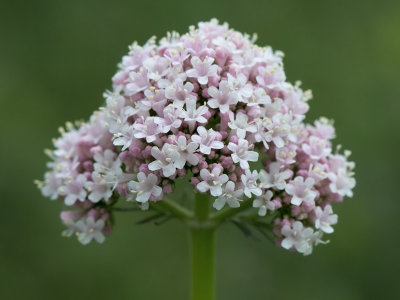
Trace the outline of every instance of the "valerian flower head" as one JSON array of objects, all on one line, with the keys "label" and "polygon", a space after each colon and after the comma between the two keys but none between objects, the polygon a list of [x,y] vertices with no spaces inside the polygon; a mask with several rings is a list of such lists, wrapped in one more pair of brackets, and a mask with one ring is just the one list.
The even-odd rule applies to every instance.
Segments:
[{"label": "valerian flower head", "polygon": [[134,43],[122,59],[117,72],[112,78],[112,89],[104,94],[104,106],[94,112],[87,123],[67,124],[54,143],[55,150],[45,152],[50,156],[49,170],[44,176],[44,182],[37,182],[44,196],[64,202],[70,210],[63,213],[61,218],[67,227],[66,235],[76,234],[81,243],[86,244],[93,240],[101,243],[111,231],[113,207],[121,197],[137,203],[143,208],[151,207],[178,188],[175,180],[189,176],[194,192],[210,195],[215,210],[245,208],[264,221],[268,220],[275,238],[283,248],[309,254],[315,244],[322,243],[322,235],[331,233],[338,217],[333,212],[332,205],[347,196],[351,197],[355,186],[354,163],[348,161],[349,151],[342,154],[333,152],[332,140],[336,135],[332,120],[321,118],[311,125],[304,122],[312,92],[302,90],[300,83],[292,84],[286,81],[281,52],[255,44],[255,39],[232,29],[214,19],[209,22],[200,22],[198,28],[193,27],[185,34],[170,33],[158,43],[154,37],[142,46]]}]

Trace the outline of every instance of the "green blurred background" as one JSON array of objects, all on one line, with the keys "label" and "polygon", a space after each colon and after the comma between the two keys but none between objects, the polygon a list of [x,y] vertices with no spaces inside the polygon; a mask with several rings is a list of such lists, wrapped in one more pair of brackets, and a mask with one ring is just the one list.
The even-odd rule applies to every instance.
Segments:
[{"label": "green blurred background", "polygon": [[188,299],[190,285],[188,233],[176,220],[157,227],[152,225],[138,226],[134,224],[142,215],[120,212],[114,232],[103,245],[82,246],[74,239],[61,238],[62,226],[58,216],[63,205],[43,198],[32,181],[43,176],[46,159],[42,149],[51,147],[51,138],[58,135],[57,128],[68,120],[86,119],[94,108],[102,104],[102,92],[111,86],[110,79],[127,47],[134,39],[143,44],[151,35],[163,36],[166,31],[175,30],[185,32],[189,25],[216,17],[240,31],[258,33],[260,45],[270,45],[285,52],[285,66],[289,81],[302,80],[304,88],[312,88],[314,95],[308,117],[309,122],[321,115],[336,119],[337,141],[353,151],[352,159],[357,163],[355,196],[336,206],[339,222],[329,245],[316,247],[314,255],[305,257],[279,249],[267,241],[258,242],[245,238],[234,226],[224,225],[217,234],[217,299],[395,299],[398,295],[400,235],[399,163],[400,132],[397,121],[400,109],[400,1],[232,1],[96,1],[0,1],[0,70],[1,178],[0,298],[8,299]]}]

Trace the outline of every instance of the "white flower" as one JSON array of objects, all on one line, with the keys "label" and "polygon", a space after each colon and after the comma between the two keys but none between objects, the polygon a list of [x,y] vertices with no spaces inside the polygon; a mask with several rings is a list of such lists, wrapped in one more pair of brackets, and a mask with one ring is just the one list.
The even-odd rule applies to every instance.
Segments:
[{"label": "white flower", "polygon": [[339,195],[344,196],[352,197],[353,195],[352,189],[354,188],[356,183],[355,179],[350,176],[352,175],[348,173],[345,168],[341,168],[338,170],[338,174],[332,173],[329,174],[329,178],[331,182],[329,186],[330,190],[334,193],[338,193]]},{"label": "white flower", "polygon": [[158,147],[154,146],[151,151],[152,156],[157,160],[151,162],[148,166],[149,170],[154,171],[162,169],[164,177],[168,177],[174,174],[177,168],[176,163],[180,156],[176,146],[167,143],[163,145],[161,152]]},{"label": "white flower", "polygon": [[262,105],[266,105],[271,104],[271,99],[269,95],[267,94],[263,88],[256,88],[253,93],[242,101],[243,102],[247,104],[247,106],[253,106]]},{"label": "white flower", "polygon": [[190,99],[186,100],[186,110],[182,110],[180,117],[184,118],[184,122],[185,121],[188,123],[190,132],[192,132],[193,131],[197,121],[197,123],[201,123],[203,124],[207,122],[207,120],[204,116],[208,111],[208,107],[204,105],[197,108],[196,107],[196,100],[194,99]]},{"label": "white flower", "polygon": [[136,44],[129,46],[129,55],[123,57],[122,60],[122,65],[129,70],[136,70],[142,66],[143,60],[147,58],[148,56],[147,50],[140,46]]},{"label": "white flower", "polygon": [[187,101],[190,100],[194,100],[195,103],[197,99],[196,95],[191,94],[194,88],[193,84],[189,82],[184,83],[183,85],[183,80],[178,79],[177,78],[172,85],[166,87],[166,91],[165,94],[167,98],[173,100],[174,105],[184,104],[186,100]]},{"label": "white flower", "polygon": [[84,213],[83,211],[78,210],[74,210],[72,211],[65,211],[61,213],[61,219],[64,224],[67,228],[67,229],[62,232],[62,236],[66,237],[70,237],[71,236],[75,233],[79,232],[79,228],[77,227],[77,223],[76,221],[80,218],[81,218]]},{"label": "white flower", "polygon": [[126,95],[131,96],[143,91],[150,87],[150,84],[147,72],[147,70],[140,68],[138,72],[133,71],[129,73],[129,82],[126,86],[124,91]]},{"label": "white flower", "polygon": [[213,206],[215,208],[218,210],[222,209],[226,203],[231,207],[235,208],[240,206],[239,201],[241,201],[242,200],[243,190],[241,189],[235,191],[235,185],[232,181],[228,181],[225,186],[222,194],[214,201]]},{"label": "white flower", "polygon": [[99,243],[103,243],[105,239],[104,235],[101,230],[103,230],[105,225],[104,220],[100,219],[99,218],[96,222],[93,217],[89,216],[89,218],[88,216],[84,222],[82,219],[76,223],[78,239],[81,243],[85,245],[89,243],[94,239]]},{"label": "white flower", "polygon": [[[169,68],[167,73],[165,77],[160,79],[157,83],[159,88],[163,88],[168,89],[166,88],[173,86],[176,81],[179,81],[184,82],[187,78],[186,73],[182,72],[181,67],[177,67]],[[169,100],[170,95],[169,93],[167,97]],[[167,89],[166,91],[167,94]]]},{"label": "white flower", "polygon": [[165,96],[165,91],[162,89],[156,89],[155,87],[151,87],[151,88],[144,91],[144,95],[147,97],[141,100],[140,99],[141,105],[142,104],[148,107],[147,111],[151,109],[155,111],[158,115],[162,115],[163,110],[166,105],[167,101],[166,97]]},{"label": "white flower", "polygon": [[285,144],[285,138],[290,135],[290,139],[293,139],[295,137],[291,133],[291,116],[288,114],[275,113],[270,120],[269,117],[265,117],[261,120],[262,119],[255,120],[256,125],[257,129],[255,136],[256,141],[258,142],[262,141],[267,150],[269,147],[268,143],[273,141],[276,147],[279,148],[283,147]]},{"label": "white flower", "polygon": [[151,103],[150,103],[143,99],[144,100],[140,100],[133,103],[132,106],[128,106],[132,108],[132,114],[136,116],[136,118],[146,118],[150,115]]},{"label": "white flower", "polygon": [[126,150],[131,145],[132,141],[134,138],[134,131],[133,127],[127,124],[125,124],[119,128],[119,132],[115,133],[114,132],[113,143],[116,146],[122,146],[122,151]]},{"label": "white flower", "polygon": [[315,121],[314,124],[315,124],[315,128],[310,128],[313,135],[314,135],[322,139],[331,139],[335,138],[335,129],[333,126],[333,120],[330,120],[325,117],[321,117],[320,119]]},{"label": "white flower", "polygon": [[275,210],[275,205],[271,200],[273,194],[269,189],[266,193],[261,195],[261,196],[256,198],[253,202],[253,207],[255,208],[259,208],[258,213],[259,216],[265,216],[268,210],[273,211]]},{"label": "white flower", "polygon": [[338,217],[337,215],[333,213],[332,207],[330,205],[326,205],[323,211],[322,208],[318,206],[314,211],[315,215],[314,224],[315,222],[315,228],[319,229],[326,233],[333,233],[334,230],[331,225],[335,225],[337,223]]},{"label": "white flower", "polygon": [[276,188],[279,190],[284,190],[286,186],[286,180],[290,178],[292,175],[292,171],[290,170],[286,170],[280,173],[281,165],[279,162],[272,162],[269,166],[269,172],[264,171],[266,170],[261,170],[260,173],[260,177],[259,177],[261,182],[260,187],[263,188]]},{"label": "white flower", "polygon": [[118,184],[126,182],[130,180],[135,175],[131,174],[126,174],[122,171],[121,166],[121,161],[112,150],[107,149],[102,153],[96,153],[94,156],[95,161],[94,168],[98,173],[102,175],[103,178],[108,185],[112,187],[112,191],[116,188]]},{"label": "white flower", "polygon": [[297,153],[296,150],[297,150],[297,146],[295,144],[291,144],[291,143],[286,146],[280,148],[276,148],[275,155],[277,160],[286,165],[292,164],[296,162],[295,157]]},{"label": "white flower", "polygon": [[312,165],[314,164],[310,164],[308,172],[308,176],[313,178],[314,179],[316,183],[318,183],[328,177],[327,169],[327,165],[325,165],[317,163],[318,164]]},{"label": "white flower", "polygon": [[276,113],[272,118],[272,122],[267,127],[268,131],[266,132],[267,136],[264,138],[268,141],[273,141],[277,148],[282,148],[285,144],[285,142],[283,138],[289,135],[291,128],[290,126],[291,118],[289,114],[282,115],[284,114]]},{"label": "white flower", "polygon": [[158,180],[157,176],[151,173],[147,176],[144,172],[139,172],[137,176],[138,182],[133,181],[128,182],[128,186],[132,194],[136,195],[136,201],[143,203],[148,201],[151,196],[155,196],[156,197],[160,196],[162,192],[162,188],[157,185]]},{"label": "white flower", "polygon": [[108,124],[110,133],[114,134],[120,132],[122,127],[127,123],[127,119],[131,116],[133,116],[136,112],[134,108],[130,106],[126,106],[124,107],[119,109],[112,107],[107,107],[107,112],[106,114],[107,118],[106,120]]},{"label": "white flower", "polygon": [[176,161],[176,165],[178,169],[180,169],[184,167],[186,163],[187,162],[188,162],[193,166],[197,165],[199,161],[199,159],[194,153],[197,149],[199,147],[199,143],[191,142],[187,144],[187,141],[185,136],[179,136],[177,140],[177,146],[180,156]]},{"label": "white flower", "polygon": [[270,119],[266,117],[262,119],[258,118],[254,120],[254,121],[256,127],[256,131],[254,135],[254,138],[256,142],[263,142],[264,147],[269,150],[269,144],[268,144],[272,139],[271,135],[267,134],[267,125],[268,127],[272,123]]},{"label": "white flower", "polygon": [[200,145],[200,152],[207,155],[211,153],[211,149],[221,149],[225,146],[224,145],[221,141],[216,140],[217,136],[220,134],[216,132],[212,129],[207,130],[202,126],[197,127],[197,131],[199,135],[192,135],[192,140]]},{"label": "white flower", "polygon": [[302,148],[305,153],[312,159],[317,161],[321,159],[322,158],[326,157],[330,154],[331,150],[331,149],[327,140],[321,139],[315,136],[311,136],[309,139],[309,143],[308,144],[306,143],[302,144]]},{"label": "white flower", "polygon": [[79,165],[78,157],[75,157],[71,160],[59,160],[54,162],[50,162],[49,161],[48,166],[54,170],[54,175],[59,181],[60,179],[60,184],[64,184],[66,179],[68,181],[72,179],[70,178],[74,178],[78,175],[77,169]]},{"label": "white flower", "polygon": [[139,139],[140,138],[145,138],[147,143],[149,143],[153,142],[157,139],[158,135],[160,132],[159,125],[155,122],[155,118],[151,117],[147,117],[149,118],[146,118],[144,124],[136,123],[133,125],[134,131],[134,137]]},{"label": "white flower", "polygon": [[228,145],[228,149],[232,151],[232,152],[231,156],[234,163],[240,162],[240,167],[244,169],[248,169],[249,167],[248,161],[252,161],[254,162],[258,160],[258,153],[254,151],[250,151],[249,148],[248,141],[244,139],[239,139],[238,144],[237,144],[230,142]]},{"label": "white flower", "polygon": [[186,73],[188,77],[192,77],[197,78],[198,82],[203,85],[207,84],[208,82],[208,77],[214,76],[217,75],[217,69],[218,69],[217,65],[213,65],[214,60],[215,59],[210,57],[206,56],[203,62],[199,57],[195,56],[191,58],[191,63],[193,67],[193,69],[187,70]]},{"label": "white flower", "polygon": [[259,196],[262,194],[262,190],[258,187],[257,181],[259,177],[258,172],[254,170],[252,173],[249,169],[246,169],[244,174],[241,175],[241,180],[243,184],[244,188],[244,192],[247,197],[251,198],[251,194],[253,194],[257,196]]},{"label": "white flower", "polygon": [[308,177],[304,182],[304,178],[301,176],[297,176],[294,180],[288,184],[287,184],[285,189],[288,194],[292,196],[291,203],[295,205],[299,206],[303,201],[308,203],[313,202],[316,196],[316,192],[310,189],[313,187],[314,183],[314,179],[310,177]]},{"label": "white flower", "polygon": [[238,137],[244,139],[246,135],[246,131],[247,132],[255,133],[257,130],[256,126],[248,123],[248,116],[242,112],[238,112],[235,117],[234,112],[229,112],[229,115],[230,121],[227,125],[233,130],[235,130]]},{"label": "white flower", "polygon": [[64,200],[65,204],[68,205],[73,205],[76,201],[80,200],[78,201],[84,202],[86,198],[87,193],[85,189],[84,188],[85,185],[87,180],[85,175],[81,174],[80,174],[75,178],[67,179],[67,181],[65,185],[60,187],[58,191],[59,195],[66,196]]},{"label": "white flower", "polygon": [[238,102],[238,98],[237,93],[232,90],[231,87],[226,80],[222,80],[219,85],[219,89],[213,86],[209,87],[208,92],[208,93],[212,98],[209,99],[207,103],[210,107],[215,109],[219,109],[221,113],[225,113],[229,111],[229,107],[230,105],[234,105]]},{"label": "white flower", "polygon": [[46,172],[45,174],[45,178],[44,183],[39,185],[40,188],[41,186],[41,191],[44,196],[49,197],[53,200],[57,199],[58,195],[58,191],[61,184],[61,180],[56,176],[54,172]]},{"label": "white flower", "polygon": [[200,172],[200,177],[204,180],[199,183],[196,186],[199,191],[203,193],[209,190],[212,196],[220,196],[222,193],[222,185],[228,181],[228,176],[225,174],[221,174],[221,168],[214,168],[211,173],[206,169],[202,169]]},{"label": "white flower", "polygon": [[308,227],[303,227],[303,223],[297,221],[293,224],[292,228],[287,225],[283,226],[281,233],[286,238],[281,241],[281,246],[286,249],[290,249],[294,246],[297,251],[306,255],[311,254],[312,250],[312,244],[316,241],[317,235],[312,228]]},{"label": "white flower", "polygon": [[163,113],[164,117],[163,118],[157,117],[155,117],[154,122],[159,125],[159,129],[162,133],[166,133],[170,131],[170,130],[175,131],[181,126],[182,122],[181,118],[180,120],[180,115],[181,117],[183,111],[181,107],[170,104],[164,108]]},{"label": "white flower", "polygon": [[260,66],[258,69],[259,74],[256,78],[258,84],[264,87],[272,87],[276,84],[285,81],[286,77],[284,73],[283,69],[280,63],[271,63],[273,64],[269,64],[266,66]]},{"label": "white flower", "polygon": [[106,182],[103,175],[98,172],[94,171],[92,174],[92,181],[90,181],[86,182],[85,187],[88,190],[89,194],[88,198],[91,202],[96,203],[103,199],[106,201],[109,200],[112,195],[112,189],[113,185]]},{"label": "white flower", "polygon": [[143,65],[147,71],[148,73],[148,78],[157,81],[167,74],[169,65],[169,60],[163,57],[150,57],[152,58],[148,58],[143,61]]},{"label": "white flower", "polygon": [[232,90],[236,92],[238,98],[238,102],[239,101],[247,103],[245,99],[250,97],[251,96],[253,91],[252,86],[251,84],[247,83],[248,82],[247,77],[243,74],[241,73],[235,77],[229,73],[228,74],[228,84],[231,86]]},{"label": "white flower", "polygon": [[109,169],[114,163],[116,159],[117,155],[112,150],[108,149],[107,148],[104,152],[100,151],[101,152],[95,152],[94,155],[94,161],[95,159],[94,167],[95,171],[100,172],[98,173],[103,173]]},{"label": "white flower", "polygon": [[114,134],[119,132],[121,128],[128,118],[134,114],[134,109],[130,106],[125,106],[126,104],[125,98],[121,95],[118,89],[113,92],[108,91],[103,94],[103,96],[106,100],[106,108],[104,108],[106,120],[108,124],[110,132]]}]

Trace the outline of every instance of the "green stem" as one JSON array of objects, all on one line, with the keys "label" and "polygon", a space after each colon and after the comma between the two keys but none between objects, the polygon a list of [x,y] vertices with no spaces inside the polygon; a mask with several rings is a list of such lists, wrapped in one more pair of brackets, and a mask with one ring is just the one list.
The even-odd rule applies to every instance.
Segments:
[{"label": "green stem", "polygon": [[164,199],[155,203],[155,205],[169,211],[178,218],[182,220],[182,221],[186,221],[193,218],[193,216],[192,212],[177,203],[166,198],[164,198]]},{"label": "green stem", "polygon": [[192,282],[192,300],[215,300],[215,227],[211,227],[206,224],[209,217],[211,202],[209,195],[205,194],[196,193],[195,197],[194,216],[197,222],[197,226],[192,226],[190,230],[191,238]]},{"label": "green stem", "polygon": [[112,210],[120,212],[126,212],[135,211],[139,211],[142,210],[138,207],[112,207]]}]

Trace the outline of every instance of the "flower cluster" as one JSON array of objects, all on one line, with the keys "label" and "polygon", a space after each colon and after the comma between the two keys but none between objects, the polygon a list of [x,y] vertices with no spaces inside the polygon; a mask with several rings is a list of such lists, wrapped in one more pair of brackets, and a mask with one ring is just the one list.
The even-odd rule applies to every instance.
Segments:
[{"label": "flower cluster", "polygon": [[93,115],[87,124],[70,125],[54,143],[56,150],[48,152],[52,158],[44,182],[40,183],[43,194],[54,199],[60,199],[77,210],[62,213],[62,219],[68,228],[67,234],[76,233],[83,244],[93,239],[101,243],[111,229],[110,209],[120,196],[139,203],[143,209],[173,192],[175,179],[191,173],[191,183],[196,192],[207,193],[214,199],[213,207],[217,210],[227,207],[239,207],[243,201],[252,201],[253,210],[261,217],[268,216],[272,217],[273,231],[279,246],[306,254],[311,253],[313,245],[323,242],[322,235],[332,233],[338,217],[332,212],[332,203],[341,201],[345,195],[351,197],[355,182],[353,174],[354,163],[347,161],[348,151],[343,155],[333,150],[331,141],[336,135],[331,121],[321,118],[312,125],[303,123],[312,92],[301,90],[299,82],[294,85],[287,82],[282,63],[283,54],[255,44],[255,38],[228,28],[227,24],[220,25],[215,19],[190,28],[189,32],[181,36],[177,32],[170,33],[158,43],[153,37],[143,46],[134,43],[119,65],[119,70],[112,79],[113,90],[105,93],[105,106]]}]

